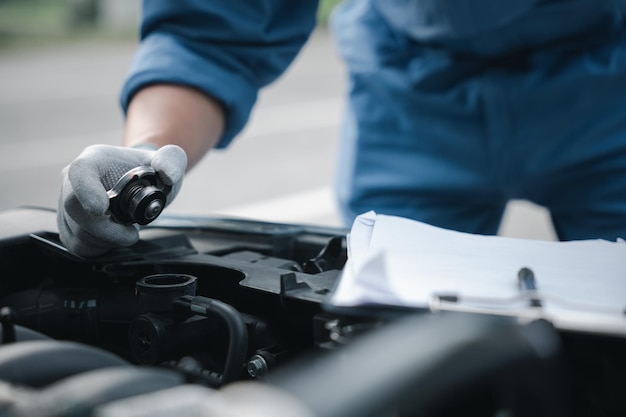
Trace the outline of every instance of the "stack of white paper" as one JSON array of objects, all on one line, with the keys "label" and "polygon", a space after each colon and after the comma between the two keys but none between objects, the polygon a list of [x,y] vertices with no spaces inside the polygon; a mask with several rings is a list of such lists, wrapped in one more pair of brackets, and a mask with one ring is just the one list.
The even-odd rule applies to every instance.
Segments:
[{"label": "stack of white paper", "polygon": [[[626,334],[626,243],[601,240],[590,240],[566,242],[541,241],[469,234],[442,229],[412,220],[368,212],[356,218],[348,239],[348,261],[330,301],[333,306],[349,307],[376,304],[486,312],[546,317],[562,327],[597,330],[601,328],[612,333]],[[522,267],[531,268],[536,279],[537,291],[530,293],[519,288],[518,273]],[[530,307],[529,295],[541,297],[542,307]],[[439,296],[456,296],[456,302],[440,302]]]}]

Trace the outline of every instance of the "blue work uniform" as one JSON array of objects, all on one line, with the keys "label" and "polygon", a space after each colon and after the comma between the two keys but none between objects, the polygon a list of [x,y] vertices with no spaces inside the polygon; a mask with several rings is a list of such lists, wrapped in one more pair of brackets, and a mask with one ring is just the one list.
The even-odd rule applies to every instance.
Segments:
[{"label": "blue work uniform", "polygon": [[[356,0],[344,2],[334,16],[332,26],[348,68],[350,92],[343,129],[336,191],[346,222],[368,210],[412,218],[446,228],[475,233],[496,234],[506,203],[511,199],[527,199],[548,208],[560,239],[626,237],[626,37],[624,0]],[[290,0],[259,1],[191,0],[180,1],[152,0],[144,3],[141,44],[122,94],[124,108],[134,93],[147,84],[163,82],[191,85],[220,100],[227,115],[226,130],[219,146],[225,147],[244,126],[259,89],[279,76],[292,61],[314,26],[316,1]]]}]

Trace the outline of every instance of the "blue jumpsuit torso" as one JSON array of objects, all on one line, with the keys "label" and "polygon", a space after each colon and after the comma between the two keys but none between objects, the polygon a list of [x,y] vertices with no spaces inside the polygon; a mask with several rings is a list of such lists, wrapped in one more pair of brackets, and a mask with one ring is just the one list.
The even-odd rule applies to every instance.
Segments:
[{"label": "blue jumpsuit torso", "polygon": [[[347,223],[367,210],[413,218],[443,227],[477,233],[496,233],[507,200],[527,199],[550,208],[558,235],[564,239],[626,236],[626,176],[626,40],[623,21],[623,0],[355,0],[345,2],[334,15],[332,27],[348,66],[350,91],[343,130],[337,184],[338,197]],[[219,146],[226,146],[245,124],[258,90],[281,74],[296,54],[314,26],[315,1],[249,1],[155,0],[145,3],[141,46],[122,94],[122,104],[126,107],[133,93],[145,85],[161,81],[191,85],[221,100],[227,113],[227,130]]]}]

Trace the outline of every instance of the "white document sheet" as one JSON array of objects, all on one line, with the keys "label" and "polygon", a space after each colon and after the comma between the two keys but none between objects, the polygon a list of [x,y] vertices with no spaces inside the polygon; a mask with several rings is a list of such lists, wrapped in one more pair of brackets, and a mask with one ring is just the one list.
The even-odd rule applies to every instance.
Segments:
[{"label": "white document sheet", "polygon": [[[568,324],[564,327],[593,326],[601,322],[626,334],[626,245],[623,241],[587,240],[564,242],[529,240],[455,232],[407,219],[368,212],[356,218],[348,238],[348,261],[330,301],[333,306],[351,307],[374,304],[430,308],[439,296],[457,296],[457,303],[445,303],[446,308],[457,309],[461,306],[470,312],[474,309],[497,312],[516,311],[527,312]],[[532,293],[541,298],[542,308],[529,308],[528,292],[521,290],[518,283],[518,273],[523,266],[531,269],[535,276],[537,291]]]}]

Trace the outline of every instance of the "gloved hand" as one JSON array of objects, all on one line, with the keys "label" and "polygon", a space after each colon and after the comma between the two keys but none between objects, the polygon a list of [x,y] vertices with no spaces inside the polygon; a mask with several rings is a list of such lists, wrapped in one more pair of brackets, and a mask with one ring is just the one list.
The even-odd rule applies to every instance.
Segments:
[{"label": "gloved hand", "polygon": [[62,170],[62,180],[57,217],[57,223],[61,241],[70,252],[86,257],[102,255],[113,247],[129,246],[137,242],[139,238],[138,226],[120,224],[114,221],[107,212],[109,205],[108,191],[130,169],[140,166],[151,166],[165,185],[172,186],[166,197],[168,205],[180,190],[187,163],[186,153],[177,145],[167,145],[159,149],[133,148],[105,145],[94,145],[88,147],[69,165]]}]

